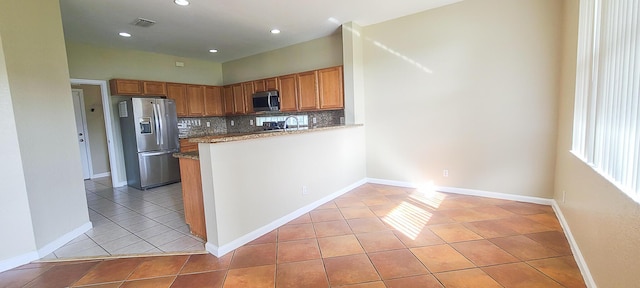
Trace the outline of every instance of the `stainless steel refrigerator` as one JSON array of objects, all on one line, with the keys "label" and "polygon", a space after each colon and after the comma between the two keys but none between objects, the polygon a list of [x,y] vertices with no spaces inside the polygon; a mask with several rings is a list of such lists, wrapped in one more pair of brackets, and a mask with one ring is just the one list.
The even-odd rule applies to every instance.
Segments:
[{"label": "stainless steel refrigerator", "polygon": [[180,181],[179,161],[171,155],[179,150],[179,146],[176,107],[174,100],[157,98],[132,98],[119,103],[120,124],[122,137],[128,187],[129,186],[139,189],[146,189]]}]

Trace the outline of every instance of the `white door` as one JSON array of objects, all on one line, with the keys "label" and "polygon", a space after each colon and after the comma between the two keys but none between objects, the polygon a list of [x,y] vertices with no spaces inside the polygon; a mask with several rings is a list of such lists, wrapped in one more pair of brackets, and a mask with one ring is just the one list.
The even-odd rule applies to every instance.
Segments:
[{"label": "white door", "polygon": [[92,174],[91,171],[89,151],[88,144],[88,138],[86,126],[86,118],[84,110],[83,90],[79,89],[72,89],[73,100],[77,132],[77,136],[78,142],[80,149],[80,153],[83,171],[83,179],[90,179]]}]

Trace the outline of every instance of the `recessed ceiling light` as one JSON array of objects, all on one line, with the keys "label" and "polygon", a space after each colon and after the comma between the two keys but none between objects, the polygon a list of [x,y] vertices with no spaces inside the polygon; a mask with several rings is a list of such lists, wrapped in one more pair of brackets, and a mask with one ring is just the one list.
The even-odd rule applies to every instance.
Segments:
[{"label": "recessed ceiling light", "polygon": [[217,53],[219,51],[216,49],[210,49],[209,52],[213,53]]},{"label": "recessed ceiling light", "polygon": [[273,34],[278,34],[282,32],[278,29],[272,29],[270,32]]},{"label": "recessed ceiling light", "polygon": [[185,0],[174,0],[174,3],[181,6],[186,6],[190,4],[189,1]]},{"label": "recessed ceiling light", "polygon": [[131,37],[131,34],[124,32],[120,32],[119,35],[123,37]]}]

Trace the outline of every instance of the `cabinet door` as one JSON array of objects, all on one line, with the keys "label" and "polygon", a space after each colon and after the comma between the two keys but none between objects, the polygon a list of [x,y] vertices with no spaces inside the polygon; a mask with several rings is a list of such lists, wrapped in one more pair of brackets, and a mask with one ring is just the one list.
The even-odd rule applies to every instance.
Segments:
[{"label": "cabinet door", "polygon": [[254,92],[260,92],[267,91],[267,89],[265,87],[265,81],[263,80],[256,80],[254,81],[253,82]]},{"label": "cabinet door", "polygon": [[254,113],[253,104],[253,99],[252,95],[254,94],[254,88],[253,81],[249,82],[246,82],[242,83],[244,96],[245,104],[245,113],[248,114]]},{"label": "cabinet door", "polygon": [[143,94],[145,95],[152,96],[165,96],[167,95],[166,84],[165,82],[149,81],[142,81],[143,90]]},{"label": "cabinet door", "polygon": [[143,93],[141,84],[139,80],[117,79],[112,79],[109,81],[110,85],[111,95],[129,95],[133,96],[142,95]]},{"label": "cabinet door", "polygon": [[339,109],[344,108],[343,81],[342,68],[342,66],[335,67],[318,70],[318,76],[319,98],[320,109],[328,110],[331,109]]},{"label": "cabinet door", "polygon": [[278,79],[280,90],[279,89],[280,105],[281,105],[280,110],[284,112],[294,111],[298,111],[298,103],[296,79],[296,74],[281,76]]},{"label": "cabinet door", "polygon": [[182,117],[188,116],[186,92],[186,86],[188,86],[184,84],[172,83],[167,83],[167,98],[175,100],[177,116]]},{"label": "cabinet door", "polygon": [[265,86],[265,91],[278,90],[278,82],[279,82],[277,77],[272,77],[274,78],[269,78],[264,80]]},{"label": "cabinet door", "polygon": [[224,116],[224,102],[221,91],[221,87],[215,86],[205,86],[204,103],[204,116]]},{"label": "cabinet door", "polygon": [[233,86],[228,85],[230,86],[224,86],[223,88],[224,110],[224,114],[227,115],[231,115],[234,113],[235,101],[233,90]]},{"label": "cabinet door", "polygon": [[188,139],[179,139],[180,147],[180,152],[187,152],[198,151],[198,143],[191,142],[190,143]]},{"label": "cabinet door", "polygon": [[317,76],[317,71],[310,71],[297,74],[298,95],[299,101],[299,110],[302,111],[316,110],[319,108],[318,101]]},{"label": "cabinet door", "polygon": [[204,116],[204,94],[205,86],[199,85],[187,85],[187,100],[188,116]]},{"label": "cabinet door", "polygon": [[232,85],[234,102],[233,114],[244,114],[246,110],[245,110],[246,105],[245,100],[243,89],[243,85],[241,83],[239,84]]}]

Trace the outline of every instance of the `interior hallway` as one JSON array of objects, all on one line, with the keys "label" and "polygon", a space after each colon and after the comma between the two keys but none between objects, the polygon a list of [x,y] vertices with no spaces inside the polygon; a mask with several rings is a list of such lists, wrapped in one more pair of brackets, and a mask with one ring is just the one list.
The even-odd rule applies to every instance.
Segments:
[{"label": "interior hallway", "polygon": [[370,184],[365,184],[232,252],[219,259],[209,254],[138,257],[59,262],[35,262],[0,274],[0,287],[272,287],[524,287],[586,287],[561,227],[551,207],[511,201],[442,193],[425,193],[412,189]]}]

